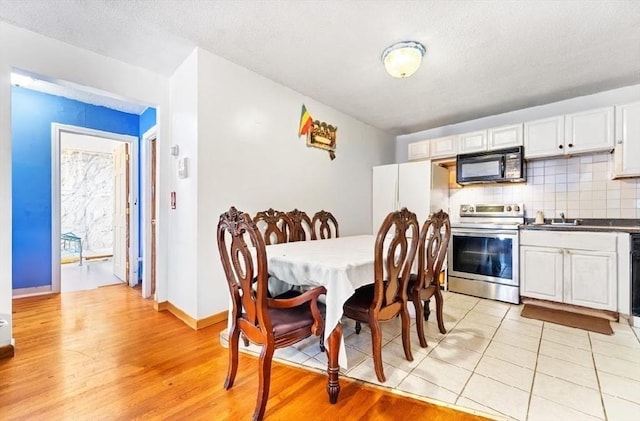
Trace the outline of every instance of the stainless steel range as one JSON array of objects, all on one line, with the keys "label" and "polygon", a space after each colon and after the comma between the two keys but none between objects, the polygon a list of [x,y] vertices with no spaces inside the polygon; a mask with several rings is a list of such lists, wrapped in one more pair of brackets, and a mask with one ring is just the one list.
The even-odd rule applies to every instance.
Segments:
[{"label": "stainless steel range", "polygon": [[460,206],[460,223],[452,223],[451,239],[448,252],[449,291],[519,304],[519,243],[518,226],[524,222],[524,204],[518,204],[466,204]]}]

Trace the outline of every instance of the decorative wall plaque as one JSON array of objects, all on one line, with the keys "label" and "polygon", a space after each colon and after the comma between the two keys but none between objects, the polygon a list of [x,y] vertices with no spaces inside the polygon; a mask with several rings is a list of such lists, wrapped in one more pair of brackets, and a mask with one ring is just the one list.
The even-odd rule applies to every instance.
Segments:
[{"label": "decorative wall plaque", "polygon": [[335,159],[335,154],[337,135],[337,127],[318,120],[313,120],[305,105],[303,103],[299,127],[299,136],[306,134],[307,146],[312,147],[316,147],[328,151],[330,156],[331,160]]},{"label": "decorative wall plaque", "polygon": [[307,134],[307,146],[315,147],[329,151],[331,160],[335,159],[335,153],[337,134],[337,127],[331,125],[317,120],[314,120],[308,133]]}]

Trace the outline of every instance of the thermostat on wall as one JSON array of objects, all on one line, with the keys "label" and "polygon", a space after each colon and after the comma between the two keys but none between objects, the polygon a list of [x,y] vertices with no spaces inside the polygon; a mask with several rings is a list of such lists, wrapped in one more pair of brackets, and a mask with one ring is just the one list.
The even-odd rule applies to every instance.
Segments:
[{"label": "thermostat on wall", "polygon": [[187,158],[181,158],[177,160],[178,176],[180,178],[187,178],[188,174],[187,167]]}]

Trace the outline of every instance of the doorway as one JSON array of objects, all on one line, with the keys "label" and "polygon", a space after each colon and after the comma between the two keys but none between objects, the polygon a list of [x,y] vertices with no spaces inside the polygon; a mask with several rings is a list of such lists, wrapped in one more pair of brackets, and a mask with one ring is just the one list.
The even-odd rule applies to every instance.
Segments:
[{"label": "doorway", "polygon": [[153,126],[142,135],[141,139],[143,152],[142,157],[142,164],[143,172],[141,186],[142,190],[141,195],[143,197],[141,247],[143,251],[142,266],[142,294],[143,298],[155,297],[156,287],[156,273],[157,221],[157,186],[158,182],[157,171],[157,127]]},{"label": "doorway", "polygon": [[[126,283],[133,287],[138,284],[138,242],[137,137],[53,123],[52,128],[52,232],[61,234],[52,236],[52,292],[61,292],[89,288],[116,283]],[[72,184],[76,189],[69,189]]]}]

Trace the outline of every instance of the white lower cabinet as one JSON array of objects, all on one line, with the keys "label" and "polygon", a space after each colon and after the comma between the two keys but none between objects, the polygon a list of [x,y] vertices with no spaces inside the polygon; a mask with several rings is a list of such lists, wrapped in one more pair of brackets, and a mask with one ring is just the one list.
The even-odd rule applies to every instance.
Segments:
[{"label": "white lower cabinet", "polygon": [[533,231],[523,230],[521,234],[520,243],[521,291],[522,296],[582,306],[597,309],[617,311],[617,270],[616,233]]}]

